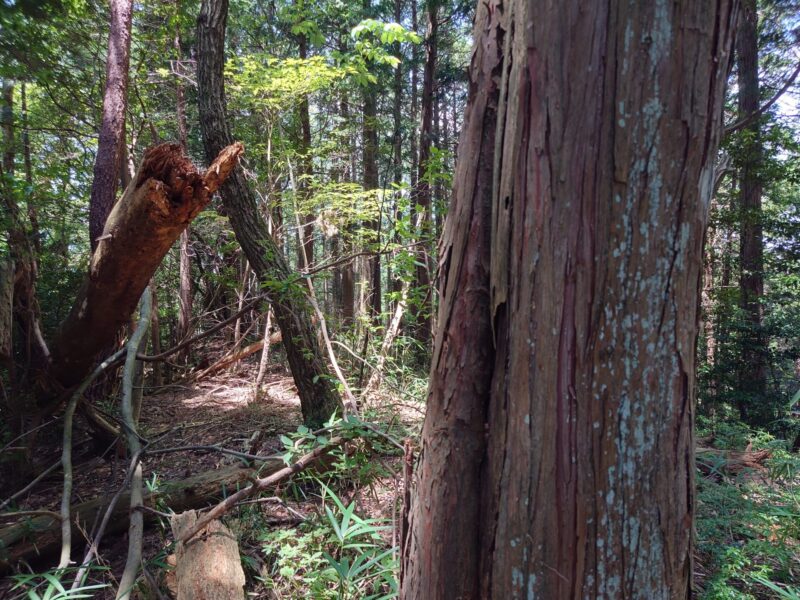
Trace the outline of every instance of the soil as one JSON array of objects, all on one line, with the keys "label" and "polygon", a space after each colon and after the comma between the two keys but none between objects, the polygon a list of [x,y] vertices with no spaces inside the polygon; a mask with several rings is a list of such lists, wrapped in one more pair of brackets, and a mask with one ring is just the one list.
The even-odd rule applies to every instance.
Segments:
[{"label": "soil", "polygon": [[[253,384],[257,369],[258,355],[236,366],[237,372],[228,371],[194,383],[169,385],[143,397],[139,432],[151,442],[150,449],[214,445],[249,454],[268,455],[282,454],[283,448],[278,436],[297,429],[302,422],[299,399],[291,375],[283,364],[270,364],[264,381],[262,399],[254,403]],[[75,423],[73,504],[115,493],[124,482],[127,458],[115,448],[107,448],[101,457],[91,450],[91,438],[80,422]],[[143,464],[145,481],[151,486],[157,486],[159,481],[177,480],[235,464],[239,458],[204,450],[186,450],[148,456]],[[348,501],[356,500],[361,515],[395,520],[402,493],[402,459],[398,457],[376,457],[392,475],[373,481],[368,487],[350,490]],[[127,534],[105,537],[99,553],[100,563],[109,569],[97,572],[96,580],[114,583],[122,572],[127,552]],[[62,484],[61,473],[57,470],[15,505],[22,510],[59,510]],[[258,506],[275,526],[290,526],[298,523],[298,518],[318,509],[317,498],[310,496],[302,502],[285,505],[275,502],[260,502]],[[165,518],[162,524],[148,527],[145,533],[143,556],[146,564],[157,565],[166,563],[172,539]],[[415,426],[422,420],[419,408],[394,405],[389,410],[400,411],[400,419]],[[20,591],[10,592],[11,578],[0,581],[0,600],[17,597]],[[30,565],[32,572],[40,572],[56,565],[57,555]],[[394,529],[386,534],[387,545],[396,543],[398,532]],[[147,577],[163,582],[164,574],[156,568]],[[59,459],[58,447],[42,464],[49,464]],[[73,560],[81,560],[83,548],[73,549]],[[114,597],[110,591],[96,593],[97,598]],[[53,428],[54,440],[61,433]]]}]

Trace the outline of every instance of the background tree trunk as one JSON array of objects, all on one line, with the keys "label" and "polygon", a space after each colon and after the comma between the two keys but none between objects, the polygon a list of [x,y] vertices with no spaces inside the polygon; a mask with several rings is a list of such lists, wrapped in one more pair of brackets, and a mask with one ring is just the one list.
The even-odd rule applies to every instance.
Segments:
[{"label": "background tree trunk", "polygon": [[[738,387],[740,392],[739,411],[743,421],[754,427],[764,427],[775,418],[765,401],[767,382],[767,367],[768,347],[762,322],[763,318],[764,267],[762,221],[762,160],[763,152],[759,119],[755,117],[745,129],[744,147],[740,168],[739,210],[741,215],[740,244],[740,277],[739,281],[741,306],[745,313],[748,325],[742,344]],[[758,54],[757,9],[755,0],[743,0],[736,43],[738,74],[738,98],[739,118],[746,118],[759,110],[760,96],[758,65]]]},{"label": "background tree trunk", "polygon": [[110,0],[110,33],[109,33],[102,121],[94,169],[94,177],[91,190],[90,209],[90,237],[92,252],[97,248],[97,239],[102,233],[106,220],[114,205],[118,175],[122,163],[123,147],[125,140],[125,115],[127,99],[133,0]]},{"label": "background tree trunk", "polygon": [[430,287],[431,255],[432,245],[431,238],[433,231],[431,219],[431,186],[426,174],[430,158],[433,139],[433,109],[435,101],[435,87],[438,26],[438,7],[437,0],[430,0],[427,4],[427,32],[425,40],[426,58],[423,73],[422,112],[417,170],[417,179],[412,198],[416,207],[415,211],[419,245],[415,275],[415,283],[417,290],[414,300],[410,305],[414,323],[413,334],[418,341],[426,346],[430,343],[432,331],[431,326],[432,297],[429,291]]},{"label": "background tree trunk", "polygon": [[[363,90],[363,113],[362,136],[363,158],[363,184],[365,191],[377,193],[380,187],[379,181],[377,157],[378,153],[377,110],[377,92],[374,84],[365,82]],[[382,297],[380,255],[376,254],[372,256],[365,257],[365,278],[367,294],[366,306],[374,318],[379,318],[382,311]],[[376,248],[380,246],[381,236],[381,214],[375,219],[364,225],[375,232],[374,244]],[[364,0],[364,18],[373,17],[372,0]]]},{"label": "background tree trunk", "polygon": [[[274,314],[281,330],[287,357],[299,395],[304,419],[309,425],[319,425],[328,419],[342,405],[332,381],[311,318],[311,308],[301,284],[293,275],[270,235],[241,169],[234,170],[220,191],[227,215],[249,262],[262,283],[267,283]],[[209,158],[232,139],[225,115],[225,97],[223,76],[225,31],[228,11],[228,0],[203,0],[198,20],[198,85],[201,128],[206,154]]]},{"label": "background tree trunk", "polygon": [[[179,342],[189,336],[193,309],[193,290],[191,272],[191,255],[190,251],[191,239],[191,224],[180,235],[179,260],[179,306],[177,330],[177,338]],[[176,113],[179,141],[184,151],[188,153],[188,131],[186,117],[186,109],[185,90],[182,79],[178,78],[176,89]],[[180,68],[179,63],[182,57],[181,42],[177,25],[173,44],[176,55],[176,68]],[[181,362],[186,362],[191,354],[191,347],[188,347],[178,355]],[[179,8],[178,1],[176,0],[176,12]]]},{"label": "background tree trunk", "polygon": [[[469,108],[460,145],[453,207],[445,229],[440,315],[409,537],[405,545],[402,597],[430,600],[449,598],[689,598],[692,563],[694,360],[703,233],[713,182],[713,162],[720,135],[725,82],[736,17],[733,3],[640,3],[632,0],[590,5],[576,0],[546,6],[519,1],[480,3],[476,19]],[[489,188],[492,217],[490,226],[486,204]]]},{"label": "background tree trunk", "polygon": [[[300,155],[298,176],[296,180],[298,205],[302,208],[303,214],[301,218],[302,226],[299,232],[300,243],[298,247],[298,269],[308,268],[314,262],[314,228],[315,216],[308,206],[311,184],[310,179],[313,173],[311,141],[311,131],[308,96],[304,95],[299,104],[298,111],[300,130],[298,149]],[[306,59],[308,55],[308,36],[300,34],[299,39],[299,59]]]}]

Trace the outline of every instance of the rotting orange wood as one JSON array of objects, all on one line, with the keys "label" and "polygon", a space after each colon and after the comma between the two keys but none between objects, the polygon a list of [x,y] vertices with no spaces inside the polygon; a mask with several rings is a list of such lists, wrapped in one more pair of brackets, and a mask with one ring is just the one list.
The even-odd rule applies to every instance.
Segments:
[{"label": "rotting orange wood", "polygon": [[207,206],[215,192],[232,171],[243,151],[242,143],[235,143],[223,149],[206,172],[201,172],[186,158],[180,145],[167,143],[152,148],[145,154],[137,174],[111,212],[90,263],[88,272],[70,313],[57,332],[52,348],[52,359],[43,399],[47,400],[60,388],[69,388],[83,379],[99,352],[111,344],[117,332],[128,321],[146,285],[176,239],[194,217]]}]

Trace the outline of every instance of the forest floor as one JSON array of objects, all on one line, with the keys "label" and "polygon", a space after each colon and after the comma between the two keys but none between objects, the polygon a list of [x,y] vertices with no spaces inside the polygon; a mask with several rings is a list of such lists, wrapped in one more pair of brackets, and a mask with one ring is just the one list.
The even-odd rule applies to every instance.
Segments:
[{"label": "forest floor", "polygon": [[[230,370],[194,383],[169,385],[143,398],[139,432],[145,439],[158,441],[151,448],[158,449],[192,446],[216,446],[244,453],[279,457],[286,450],[280,437],[296,430],[302,423],[300,404],[291,374],[283,364],[271,363],[265,376],[260,401],[254,402],[253,384],[257,372],[256,356]],[[339,490],[342,502],[355,502],[357,515],[391,524],[380,530],[386,548],[396,545],[398,533],[398,512],[402,496],[402,456],[376,456],[382,467],[381,476],[371,476],[366,485],[353,484]],[[143,463],[143,478],[148,489],[158,489],[161,482],[175,481],[244,463],[240,458],[209,450],[186,450],[150,455]],[[112,450],[101,458],[94,453],[80,451],[76,442],[73,504],[101,497],[110,497],[124,485],[127,458]],[[289,501],[282,493],[283,502],[262,502],[246,508],[250,511],[241,521],[252,521],[252,510],[259,511],[259,525],[277,528],[295,527],[309,516],[322,514],[320,494],[313,490]],[[149,565],[150,577],[159,581],[160,592],[147,591],[144,584],[135,598],[167,598],[171,584],[164,565],[169,562],[173,539],[167,518],[145,528],[143,563]],[[92,583],[111,584],[93,598],[112,598],[127,555],[127,533],[106,536],[99,551],[99,564],[107,569],[96,571]],[[16,505],[19,510],[58,510],[63,483],[60,471],[56,471]],[[380,412],[380,422],[400,423],[403,431],[418,430],[423,416],[422,406],[382,403],[369,409],[374,417]],[[260,549],[250,544],[254,531],[241,532],[238,514],[226,517],[227,524],[241,537],[240,551],[257,573],[268,569]],[[257,595],[253,596],[252,573],[248,573],[248,590],[252,597],[276,598],[285,597],[266,589],[256,581]],[[10,592],[12,579],[0,582],[0,600],[19,597],[20,591]],[[52,556],[32,566],[38,572],[53,566],[58,558]],[[80,434],[76,424],[76,440],[89,437],[85,430]],[[73,560],[82,558],[82,549],[73,549]],[[209,498],[209,506],[216,500]]]}]

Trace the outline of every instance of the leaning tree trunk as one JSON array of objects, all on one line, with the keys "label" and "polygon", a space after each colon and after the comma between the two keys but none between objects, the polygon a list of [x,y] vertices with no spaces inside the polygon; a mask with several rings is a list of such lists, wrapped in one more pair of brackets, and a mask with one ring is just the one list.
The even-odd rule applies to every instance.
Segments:
[{"label": "leaning tree trunk", "polygon": [[[283,256],[276,246],[258,209],[255,197],[241,169],[235,169],[221,191],[224,206],[232,226],[249,262],[262,283],[269,284],[268,290],[276,320],[280,327],[288,361],[297,387],[304,419],[309,425],[319,425],[328,419],[334,411],[340,409],[341,403],[328,370],[311,318],[311,307],[300,279],[291,272]],[[232,139],[227,122],[223,76],[225,32],[229,0],[203,0],[198,20],[198,93],[202,136],[207,156],[212,156]]]},{"label": "leaning tree trunk", "polygon": [[183,154],[181,146],[176,144],[163,144],[150,149],[145,155],[136,176],[110,214],[91,260],[88,274],[68,316],[57,333],[53,344],[48,386],[43,391],[46,399],[60,388],[69,388],[80,382],[86,375],[98,353],[110,345],[120,328],[128,322],[142,293],[165,255],[187,225],[207,204],[220,185],[232,172],[243,149],[239,143],[224,148],[205,173],[200,173]]},{"label": "leaning tree trunk", "polygon": [[108,41],[105,88],[103,102],[103,112],[91,191],[90,208],[90,235],[91,249],[95,251],[107,218],[113,208],[117,186],[117,178],[122,164],[127,98],[133,0],[110,0],[110,29]]},{"label": "leaning tree trunk", "polygon": [[703,237],[718,142],[736,2],[581,2],[533,3],[516,0],[491,0],[477,7],[469,108],[460,145],[453,205],[444,233],[440,326],[435,342],[428,407],[403,562],[402,598],[431,600],[447,598],[689,598],[692,561],[694,361]]}]

